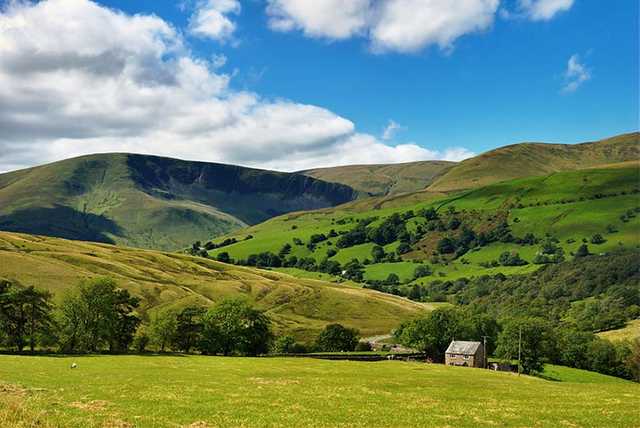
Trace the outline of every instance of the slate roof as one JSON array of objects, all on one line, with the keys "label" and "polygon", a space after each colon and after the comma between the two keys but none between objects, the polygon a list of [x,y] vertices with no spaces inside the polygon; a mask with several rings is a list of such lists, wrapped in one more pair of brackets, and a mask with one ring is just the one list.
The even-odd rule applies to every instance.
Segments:
[{"label": "slate roof", "polygon": [[446,351],[446,353],[468,355],[474,355],[477,351],[480,346],[481,346],[481,342],[471,341],[452,341]]}]

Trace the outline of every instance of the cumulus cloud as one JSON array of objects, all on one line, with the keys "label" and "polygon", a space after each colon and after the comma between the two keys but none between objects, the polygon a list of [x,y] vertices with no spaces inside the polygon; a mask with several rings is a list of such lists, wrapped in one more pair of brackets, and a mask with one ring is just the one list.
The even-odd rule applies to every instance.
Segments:
[{"label": "cumulus cloud", "polygon": [[544,21],[552,19],[556,14],[568,10],[572,7],[574,0],[519,0],[519,10],[527,16],[530,19],[534,21]]},{"label": "cumulus cloud", "polygon": [[366,27],[371,0],[350,0],[346,2],[342,0],[268,0],[267,11],[269,18],[269,25],[273,30],[280,31],[302,30],[307,35],[313,37],[322,37],[332,39],[343,39],[361,33]]},{"label": "cumulus cloud", "polygon": [[240,13],[241,5],[238,0],[208,0],[198,2],[196,11],[190,20],[189,28],[191,33],[196,36],[207,38],[223,42],[232,39],[234,33],[236,29],[236,23],[228,16]]},{"label": "cumulus cloud", "polygon": [[127,15],[86,0],[50,0],[36,3],[10,2],[0,14],[0,172],[83,154],[105,152],[133,152],[271,168],[289,171],[336,164],[401,162],[450,156],[445,152],[434,152],[414,144],[388,145],[370,135],[358,133],[353,122],[321,107],[284,100],[266,99],[253,92],[234,90],[230,84],[231,76],[218,71],[224,61],[221,56],[208,60],[196,57],[189,50],[180,32],[157,16]]},{"label": "cumulus cloud", "polygon": [[585,65],[580,62],[580,58],[578,54],[574,54],[568,59],[567,68],[565,72],[565,85],[562,90],[563,92],[568,93],[576,91],[584,82],[590,80],[591,76],[590,72]]},{"label": "cumulus cloud", "polygon": [[391,119],[383,130],[382,137],[383,140],[390,140],[400,131],[406,129],[406,128],[402,126],[393,120]]},{"label": "cumulus cloud", "polygon": [[445,49],[450,49],[454,41],[462,35],[488,29],[492,24],[500,0],[387,0],[383,1],[357,0],[346,2],[338,0],[268,0],[267,12],[271,28],[280,31],[301,30],[306,36],[337,40],[359,35],[368,37],[372,50],[379,52],[389,51],[414,52],[432,44]]}]

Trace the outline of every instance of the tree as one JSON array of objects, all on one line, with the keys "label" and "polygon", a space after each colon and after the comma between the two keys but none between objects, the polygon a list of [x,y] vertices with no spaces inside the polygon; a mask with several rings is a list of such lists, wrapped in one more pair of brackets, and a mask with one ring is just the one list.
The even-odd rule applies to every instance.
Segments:
[{"label": "tree", "polygon": [[416,267],[414,271],[413,278],[417,279],[432,275],[432,271],[429,265],[421,264]]},{"label": "tree", "polygon": [[164,352],[166,347],[170,345],[176,336],[177,332],[177,313],[172,310],[162,310],[164,311],[159,311],[152,315],[150,324],[148,330],[149,339],[151,344],[155,346],[160,352]]},{"label": "tree", "polygon": [[501,265],[506,266],[521,266],[529,263],[521,258],[517,252],[504,251],[506,252],[501,253],[498,260]]},{"label": "tree", "polygon": [[225,251],[218,254],[216,260],[223,263],[232,263],[232,260],[228,252]]},{"label": "tree", "polygon": [[582,258],[588,256],[590,253],[587,245],[583,243],[580,246],[576,252],[575,255],[576,258]]},{"label": "tree", "polygon": [[471,333],[464,321],[464,315],[462,311],[456,308],[440,308],[433,311],[424,317],[404,323],[394,332],[395,337],[404,345],[411,348],[417,349],[425,353],[434,361],[443,361],[445,352],[451,341],[456,338],[470,338]]},{"label": "tree", "polygon": [[591,239],[590,242],[593,244],[597,245],[605,243],[606,241],[602,236],[601,234],[594,234]]},{"label": "tree", "polygon": [[336,323],[327,325],[316,340],[316,347],[319,351],[326,352],[354,351],[359,339],[359,333],[357,330],[348,328]]},{"label": "tree", "polygon": [[376,245],[372,248],[371,252],[372,258],[374,263],[378,263],[382,261],[384,259],[385,255],[385,251],[383,247],[378,245]]},{"label": "tree", "polygon": [[288,353],[292,353],[296,346],[296,342],[294,337],[290,335],[284,335],[278,337],[273,343],[272,352],[278,354]]},{"label": "tree", "polygon": [[519,344],[521,354],[520,365],[525,374],[542,371],[543,367],[544,358],[552,352],[555,346],[549,325],[543,320],[539,318],[522,318],[520,319],[511,319],[504,324],[503,329],[498,338],[496,352],[497,356],[505,360],[510,361],[518,358],[519,354]]},{"label": "tree", "polygon": [[203,329],[203,325],[202,318],[206,312],[205,308],[197,306],[188,306],[178,313],[176,319],[176,333],[172,341],[173,346],[177,349],[186,352],[188,352],[198,344],[200,340],[200,335]]},{"label": "tree", "polygon": [[344,269],[343,277],[350,280],[358,282],[362,282],[364,275],[364,268],[357,259],[351,259],[353,260],[344,265],[345,271]]},{"label": "tree", "polygon": [[53,323],[52,316],[51,293],[38,290],[32,286],[26,288],[2,279],[0,283],[0,329],[4,331],[8,345],[14,347],[19,352],[28,345],[32,353],[42,337],[51,334]]},{"label": "tree", "polygon": [[439,253],[443,254],[447,254],[455,252],[456,248],[456,244],[454,240],[450,238],[446,237],[437,242],[437,249]]},{"label": "tree", "polygon": [[83,281],[64,295],[58,312],[60,341],[61,348],[67,352],[93,352],[108,346],[111,351],[125,351],[133,340],[133,336],[140,320],[133,312],[139,304],[139,299],[131,296],[126,290],[117,288],[117,284],[113,279],[106,277]]},{"label": "tree", "polygon": [[254,356],[267,352],[271,338],[270,321],[263,312],[253,308],[245,301],[234,299],[225,299],[209,309],[203,319],[203,327],[202,336],[199,347],[203,352],[211,354],[221,353],[225,356],[235,352],[244,355]]},{"label": "tree", "polygon": [[386,284],[393,285],[398,285],[400,281],[398,275],[394,273],[390,273],[385,281]]},{"label": "tree", "polygon": [[412,249],[409,243],[405,242],[401,242],[398,246],[397,250],[398,254],[405,254],[411,251]]}]

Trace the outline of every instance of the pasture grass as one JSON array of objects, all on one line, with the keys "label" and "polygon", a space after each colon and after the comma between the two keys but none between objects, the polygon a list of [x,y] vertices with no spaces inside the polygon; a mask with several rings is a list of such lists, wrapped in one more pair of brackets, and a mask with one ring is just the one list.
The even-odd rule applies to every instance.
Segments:
[{"label": "pasture grass", "polygon": [[[557,373],[561,381],[549,381],[538,378],[483,370],[430,364],[389,361],[377,362],[329,361],[301,358],[235,358],[192,356],[120,356],[44,357],[0,356],[0,422],[3,426],[126,427],[275,427],[395,427],[418,426],[426,427],[531,426],[638,427],[638,409],[640,405],[640,385],[634,383],[580,370],[553,367],[551,373]],[[78,363],[78,369],[69,369],[72,362]]]}]

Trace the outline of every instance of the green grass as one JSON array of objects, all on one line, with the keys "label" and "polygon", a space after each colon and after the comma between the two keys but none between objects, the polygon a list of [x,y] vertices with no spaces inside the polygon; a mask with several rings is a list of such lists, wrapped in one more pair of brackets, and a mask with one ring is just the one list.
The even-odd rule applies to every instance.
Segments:
[{"label": "green grass", "polygon": [[387,334],[402,321],[416,316],[428,310],[429,306],[346,283],[337,284],[318,280],[296,278],[285,273],[232,266],[206,259],[177,254],[27,235],[0,232],[0,278],[5,278],[52,291],[57,296],[84,278],[100,276],[111,276],[124,288],[142,299],[141,312],[146,313],[169,307],[180,308],[190,304],[211,305],[226,297],[245,298],[266,312],[273,322],[276,331],[292,333],[300,340],[308,342],[328,323],[337,322],[360,330],[363,335]]},{"label": "green grass", "polygon": [[611,341],[620,341],[640,339],[640,319],[636,319],[627,323],[625,327],[618,329],[606,331],[598,333],[598,336]]},{"label": "green grass", "polygon": [[[567,258],[582,244],[583,239],[589,241],[596,232],[603,235],[607,242],[600,245],[588,244],[591,252],[597,254],[620,248],[632,248],[640,245],[640,212],[626,222],[620,219],[621,215],[640,206],[640,197],[632,192],[639,186],[640,170],[636,163],[599,168],[555,173],[548,176],[518,179],[452,195],[436,197],[432,194],[422,193],[396,197],[394,204],[376,206],[376,197],[335,208],[282,216],[232,234],[242,242],[210,252],[213,257],[224,250],[237,259],[246,259],[249,255],[265,251],[278,252],[286,242],[293,246],[291,254],[300,257],[313,257],[318,261],[325,257],[329,248],[335,248],[336,238],[330,238],[331,245],[324,241],[312,252],[304,245],[293,245],[294,237],[307,243],[311,234],[328,233],[332,229],[338,232],[353,228],[358,219],[377,216],[380,220],[395,212],[417,211],[422,208],[432,206],[444,210],[449,206],[453,206],[471,219],[487,217],[509,209],[508,221],[515,236],[523,237],[527,233],[533,233],[540,239],[548,233],[558,238]],[[522,267],[506,267],[484,268],[479,264],[496,260],[503,251],[517,251],[524,260],[532,262],[540,245],[527,246],[496,242],[464,255],[465,264],[462,259],[431,265],[434,275],[417,281],[421,283],[435,279],[450,280],[500,272],[506,274],[527,273],[540,267],[532,264]],[[414,270],[410,263],[386,264],[366,266],[366,279],[385,279],[389,273],[395,273],[403,280],[409,280]],[[343,264],[355,258],[361,261],[371,257],[372,242],[340,250],[331,258]],[[426,249],[413,252],[403,257],[429,261],[439,235],[427,234],[420,244]],[[595,194],[609,194],[613,192],[618,195],[592,200]],[[408,222],[408,229],[413,229],[420,220],[413,219]],[[395,242],[385,247],[388,252],[394,250],[399,243]],[[606,230],[610,224],[618,231],[611,234]],[[424,195],[424,201],[416,202],[418,195]],[[293,275],[306,276],[299,271],[291,271]],[[249,233],[254,239],[243,241]]]},{"label": "green grass", "polygon": [[[52,426],[77,427],[223,427],[232,426],[255,427],[279,426],[286,427],[427,427],[530,426],[633,427],[638,425],[638,409],[640,405],[640,386],[634,383],[564,368],[553,368],[552,372],[564,381],[557,382],[507,373],[420,363],[327,361],[298,358],[236,358],[185,356],[126,356],[36,357],[0,356],[0,424],[13,427]],[[68,369],[73,361],[79,365],[77,369]]]}]

